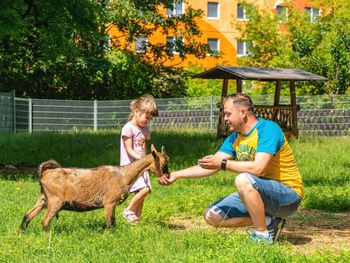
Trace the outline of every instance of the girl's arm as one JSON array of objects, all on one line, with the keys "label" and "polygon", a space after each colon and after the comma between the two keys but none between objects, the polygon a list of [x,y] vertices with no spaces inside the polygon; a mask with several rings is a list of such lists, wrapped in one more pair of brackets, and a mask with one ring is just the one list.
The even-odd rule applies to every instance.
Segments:
[{"label": "girl's arm", "polygon": [[133,147],[132,138],[124,136],[122,137],[123,139],[124,147],[125,147],[127,154],[131,157],[136,160],[141,158],[142,157],[138,155],[133,149]]}]

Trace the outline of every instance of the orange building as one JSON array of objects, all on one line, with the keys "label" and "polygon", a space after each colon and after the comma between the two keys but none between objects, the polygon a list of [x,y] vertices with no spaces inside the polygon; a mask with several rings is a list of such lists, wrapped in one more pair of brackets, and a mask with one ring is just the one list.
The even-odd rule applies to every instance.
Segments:
[{"label": "orange building", "polygon": [[[195,9],[200,9],[204,11],[203,17],[198,22],[199,28],[203,34],[199,39],[200,42],[208,44],[212,49],[220,52],[222,56],[220,58],[216,58],[209,55],[203,59],[199,59],[193,56],[189,56],[182,62],[180,58],[174,51],[174,58],[165,62],[166,65],[175,65],[187,68],[191,64],[196,64],[201,67],[206,69],[214,67],[217,65],[237,65],[237,57],[243,56],[247,55],[248,49],[248,43],[240,39],[241,34],[237,28],[237,23],[243,23],[248,20],[243,6],[242,1],[232,0],[186,0],[188,1],[174,0],[174,9],[160,10],[164,15],[173,16],[184,14],[188,5]],[[310,19],[314,19],[319,15],[319,11],[310,1],[302,0],[246,0],[245,2],[253,4],[255,7],[269,9],[273,12],[288,16],[288,3],[293,5],[298,8],[306,11],[310,15]],[[174,34],[166,36],[158,32],[148,39],[140,37],[133,46],[136,52],[144,43],[148,41],[154,43],[164,43],[167,41],[174,41],[175,38],[182,37]],[[109,32],[112,36],[118,34],[113,30]]]}]

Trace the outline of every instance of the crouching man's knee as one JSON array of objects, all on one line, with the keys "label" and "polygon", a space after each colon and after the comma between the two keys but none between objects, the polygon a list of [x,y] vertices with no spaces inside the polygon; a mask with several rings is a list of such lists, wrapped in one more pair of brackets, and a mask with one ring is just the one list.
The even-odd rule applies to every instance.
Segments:
[{"label": "crouching man's knee", "polygon": [[207,208],[204,214],[204,218],[207,223],[212,226],[216,227],[220,226],[221,222],[224,220],[222,216],[218,213],[212,209],[211,208]]},{"label": "crouching man's knee", "polygon": [[252,185],[251,180],[251,175],[247,173],[240,173],[242,174],[238,174],[235,179],[235,184],[238,192],[243,192],[241,191],[248,189],[246,188],[251,188]]}]

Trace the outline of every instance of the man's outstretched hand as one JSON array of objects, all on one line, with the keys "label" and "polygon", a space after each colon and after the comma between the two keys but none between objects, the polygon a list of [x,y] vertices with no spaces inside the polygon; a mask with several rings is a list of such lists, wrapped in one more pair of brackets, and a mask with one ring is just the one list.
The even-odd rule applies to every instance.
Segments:
[{"label": "man's outstretched hand", "polygon": [[176,180],[175,176],[171,173],[167,174],[166,174],[160,177],[158,177],[158,181],[161,185],[165,185],[166,186],[171,184]]},{"label": "man's outstretched hand", "polygon": [[213,170],[220,169],[222,159],[214,155],[208,155],[198,160],[198,165],[203,168]]}]

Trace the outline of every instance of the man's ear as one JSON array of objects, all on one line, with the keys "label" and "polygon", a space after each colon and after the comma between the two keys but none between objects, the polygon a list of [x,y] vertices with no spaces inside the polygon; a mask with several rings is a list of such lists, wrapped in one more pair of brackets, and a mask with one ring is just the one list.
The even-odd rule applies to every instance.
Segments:
[{"label": "man's ear", "polygon": [[241,115],[245,118],[246,117],[248,113],[246,109],[242,108],[240,110]]},{"label": "man's ear", "polygon": [[157,151],[153,144],[151,146],[151,152],[154,158],[158,157],[157,156]]}]

